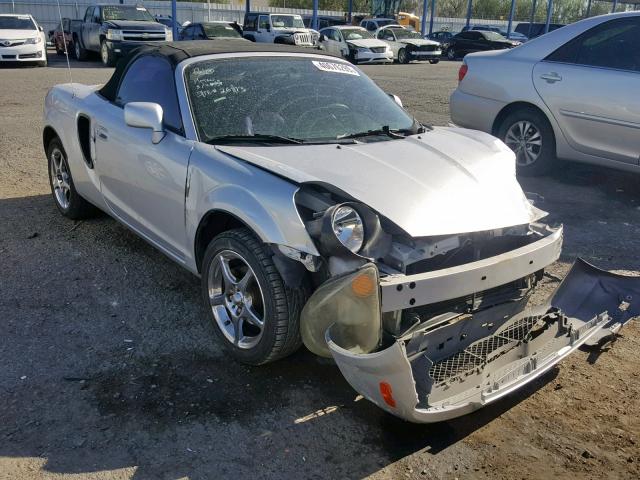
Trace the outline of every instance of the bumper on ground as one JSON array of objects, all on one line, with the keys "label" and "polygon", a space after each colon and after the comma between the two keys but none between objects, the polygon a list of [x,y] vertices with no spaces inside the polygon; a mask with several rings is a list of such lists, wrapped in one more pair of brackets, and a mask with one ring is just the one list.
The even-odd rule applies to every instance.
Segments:
[{"label": "bumper on ground", "polygon": [[[389,342],[386,348],[367,354],[356,354],[337,345],[332,339],[331,328],[327,331],[326,339],[332,354],[343,375],[358,392],[388,412],[407,420],[419,423],[437,422],[467,414],[519,389],[547,371],[583,344],[594,344],[615,333],[632,317],[640,314],[640,278],[617,275],[600,270],[578,259],[566,278],[545,304],[539,307],[525,308],[526,300],[491,307],[454,322],[431,328],[421,328]],[[454,348],[446,347],[447,343],[456,344]]]}]

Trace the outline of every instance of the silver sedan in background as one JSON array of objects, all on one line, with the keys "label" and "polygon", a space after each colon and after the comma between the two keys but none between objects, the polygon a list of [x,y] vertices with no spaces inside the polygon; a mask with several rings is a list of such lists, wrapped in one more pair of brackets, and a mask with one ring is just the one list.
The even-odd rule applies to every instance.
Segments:
[{"label": "silver sedan in background", "polygon": [[525,175],[538,175],[546,173],[554,166],[557,158],[601,165],[633,171],[640,171],[640,40],[640,12],[629,12],[589,18],[542,36],[514,49],[476,53],[466,56],[459,73],[460,82],[450,99],[452,121],[458,125],[491,133],[503,140],[516,153],[518,173]]}]

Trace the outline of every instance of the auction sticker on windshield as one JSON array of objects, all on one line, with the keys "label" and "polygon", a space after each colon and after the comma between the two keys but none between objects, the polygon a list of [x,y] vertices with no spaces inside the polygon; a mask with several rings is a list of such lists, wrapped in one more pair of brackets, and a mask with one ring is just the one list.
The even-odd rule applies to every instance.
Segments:
[{"label": "auction sticker on windshield", "polygon": [[359,76],[359,74],[357,70],[351,66],[345,64],[328,62],[318,61],[312,61],[313,64],[320,70],[328,72],[345,74]]}]

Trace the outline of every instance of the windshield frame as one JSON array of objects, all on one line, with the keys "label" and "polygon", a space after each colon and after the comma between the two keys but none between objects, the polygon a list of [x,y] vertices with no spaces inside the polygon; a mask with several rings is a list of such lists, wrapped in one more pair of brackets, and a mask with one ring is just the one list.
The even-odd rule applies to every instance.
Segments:
[{"label": "windshield frame", "polygon": [[[234,28],[230,22],[217,22],[212,21],[212,22],[201,22],[202,29],[205,35],[209,38],[243,38],[241,34]],[[225,30],[229,30],[233,31],[234,35],[228,36],[218,36],[210,37],[206,27],[215,28],[221,28]]]},{"label": "windshield frame", "polygon": [[31,16],[27,15],[16,14],[14,15],[6,15],[0,16],[0,20],[5,18],[16,20],[27,21],[31,23],[32,28],[9,28],[0,26],[0,29],[7,30],[39,30],[34,20]]},{"label": "windshield frame", "polygon": [[[203,55],[185,59],[176,66],[175,75],[179,104],[183,123],[185,139],[192,140],[201,143],[205,143],[205,139],[201,139],[195,124],[195,117],[192,104],[191,99],[188,93],[186,73],[191,65],[204,61],[216,60],[248,58],[253,57],[291,57],[313,59],[319,60],[328,58],[322,55],[303,53],[275,52],[237,52],[233,53],[226,53]],[[418,128],[422,126],[409,112],[406,112],[408,117],[412,119],[412,123],[411,128]],[[330,57],[328,60],[343,63],[352,67],[352,64],[346,60]],[[329,143],[345,143],[339,139]]]},{"label": "windshield frame", "polygon": [[[270,22],[273,29],[306,29],[304,22],[300,14],[278,13],[270,13]],[[288,26],[284,26],[280,27],[274,25],[274,17],[293,17],[294,20],[300,20],[300,26],[294,26],[296,25]]]},{"label": "windshield frame", "polygon": [[[335,29],[340,32],[342,36],[345,41],[354,41],[371,39],[375,39],[375,37],[372,33],[365,29],[357,26],[352,26],[354,27]],[[357,32],[360,34],[369,35],[359,39],[348,39],[344,32]],[[326,27],[329,28],[336,28],[334,27]]]},{"label": "windshield frame", "polygon": [[[492,31],[480,31],[486,40],[491,41],[507,41],[508,39],[500,34],[500,33]],[[495,38],[490,38],[490,37],[494,37]]]},{"label": "windshield frame", "polygon": [[[408,39],[413,39],[415,40],[422,39],[422,36],[417,32],[413,30],[409,30],[405,28],[392,27],[388,27],[388,29],[394,32],[395,37],[397,40]],[[399,31],[404,33],[401,35],[396,34]]]},{"label": "windshield frame", "polygon": [[[112,5],[105,5],[101,6],[101,14],[103,21],[107,22],[114,21],[137,21],[158,23],[151,13],[145,7],[136,5],[118,4],[114,4]],[[108,19],[105,14],[109,9],[118,10],[143,11],[139,9],[143,9],[148,17],[148,20],[135,20],[123,18],[117,19]]]}]

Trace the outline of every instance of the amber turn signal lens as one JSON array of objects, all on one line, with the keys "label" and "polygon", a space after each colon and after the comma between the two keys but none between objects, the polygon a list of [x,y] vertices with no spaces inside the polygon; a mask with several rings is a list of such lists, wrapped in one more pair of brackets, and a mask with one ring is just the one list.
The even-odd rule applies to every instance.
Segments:
[{"label": "amber turn signal lens", "polygon": [[352,280],[351,286],[354,294],[358,297],[362,298],[371,296],[374,292],[376,286],[374,282],[374,278],[364,273],[362,273]]},{"label": "amber turn signal lens", "polygon": [[394,398],[393,399],[393,394],[392,389],[390,384],[386,382],[380,382],[379,387],[381,395],[385,403],[391,407],[396,408],[396,402]]}]

